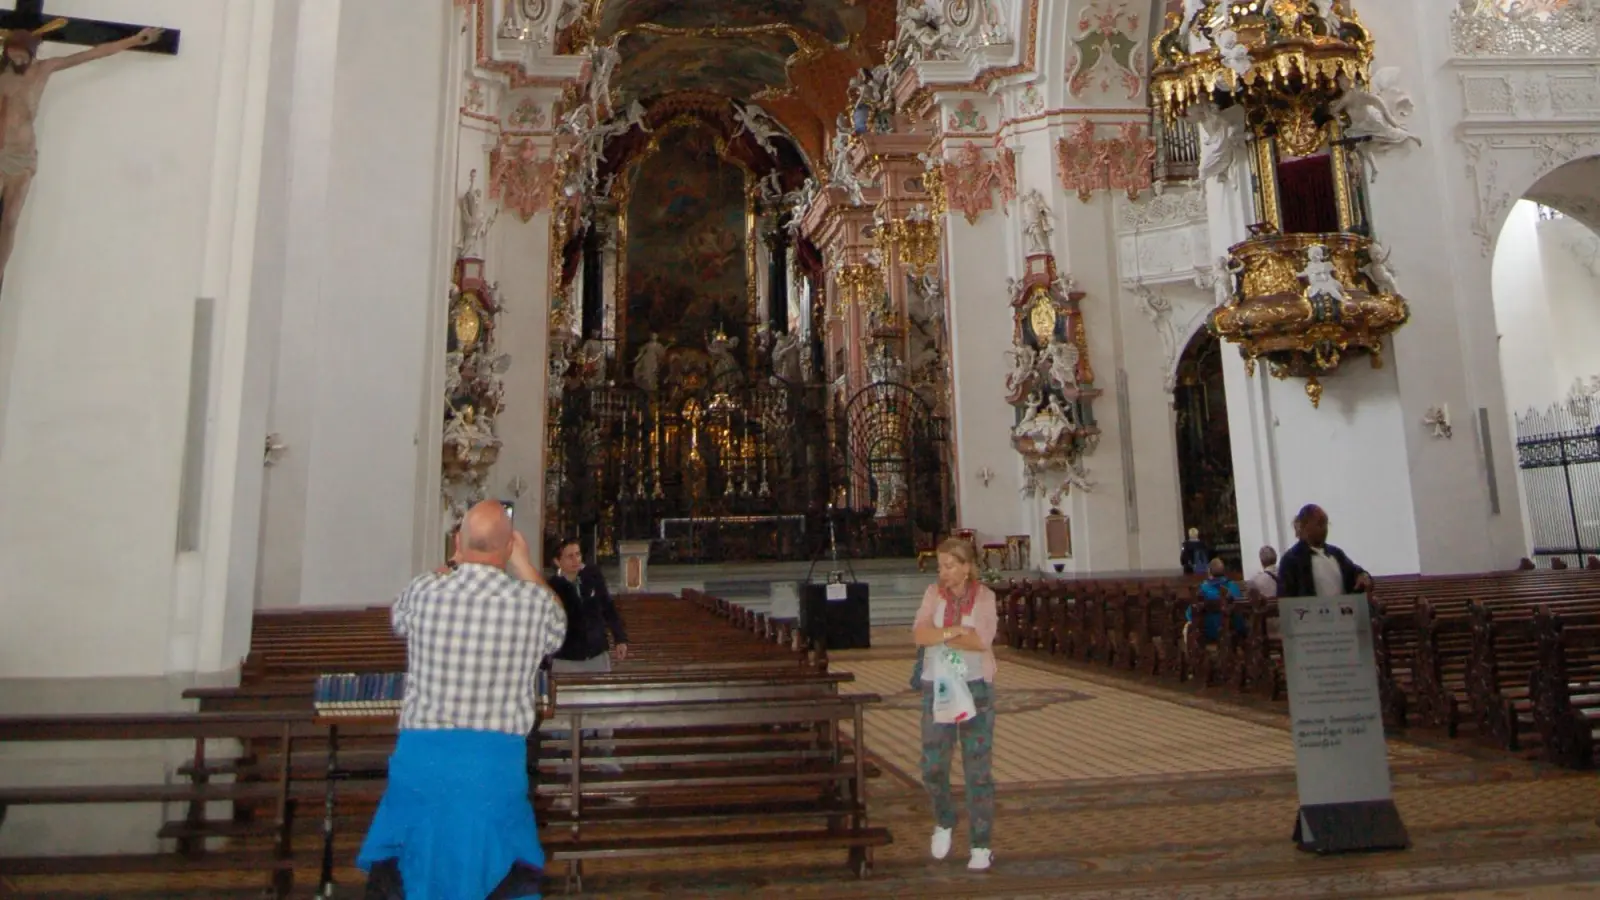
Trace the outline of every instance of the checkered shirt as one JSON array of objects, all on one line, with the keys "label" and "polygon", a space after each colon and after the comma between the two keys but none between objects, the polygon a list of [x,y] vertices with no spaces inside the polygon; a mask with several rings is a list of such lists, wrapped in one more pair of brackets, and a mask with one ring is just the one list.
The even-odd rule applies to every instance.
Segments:
[{"label": "checkered shirt", "polygon": [[536,675],[542,660],[560,648],[567,628],[564,610],[549,590],[486,565],[463,564],[452,572],[419,576],[401,593],[392,609],[393,630],[407,641],[409,668],[400,721],[401,729],[456,729],[528,734],[536,725]]}]

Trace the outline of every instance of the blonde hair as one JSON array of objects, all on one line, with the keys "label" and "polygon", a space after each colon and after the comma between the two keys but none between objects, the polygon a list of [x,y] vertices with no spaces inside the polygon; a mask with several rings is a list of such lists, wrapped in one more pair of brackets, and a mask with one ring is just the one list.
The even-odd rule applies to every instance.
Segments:
[{"label": "blonde hair", "polygon": [[936,554],[953,556],[973,569],[977,567],[977,556],[975,548],[971,542],[962,538],[949,538],[938,544]]}]

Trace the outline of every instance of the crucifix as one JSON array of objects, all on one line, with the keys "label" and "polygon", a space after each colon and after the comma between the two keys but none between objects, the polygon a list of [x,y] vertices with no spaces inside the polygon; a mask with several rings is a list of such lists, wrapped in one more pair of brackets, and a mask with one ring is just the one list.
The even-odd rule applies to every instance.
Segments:
[{"label": "crucifix", "polygon": [[[15,242],[16,232],[31,183],[38,169],[38,154],[34,125],[44,88],[53,73],[129,50],[176,55],[180,33],[157,28],[69,17],[46,17],[43,10],[44,0],[16,0],[13,11],[0,11],[0,34],[3,38],[3,53],[0,57],[0,285]],[[41,60],[36,57],[41,40],[84,46],[90,48],[70,55]]]}]

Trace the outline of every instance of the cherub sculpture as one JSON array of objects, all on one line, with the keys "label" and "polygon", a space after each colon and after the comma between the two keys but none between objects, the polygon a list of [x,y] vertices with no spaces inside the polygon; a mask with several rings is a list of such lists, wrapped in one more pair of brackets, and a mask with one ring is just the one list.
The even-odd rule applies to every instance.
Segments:
[{"label": "cherub sculpture", "polygon": [[1342,303],[1346,300],[1342,285],[1337,279],[1334,265],[1328,258],[1327,248],[1319,243],[1308,247],[1306,268],[1298,274],[1307,281],[1307,296],[1324,296]]}]

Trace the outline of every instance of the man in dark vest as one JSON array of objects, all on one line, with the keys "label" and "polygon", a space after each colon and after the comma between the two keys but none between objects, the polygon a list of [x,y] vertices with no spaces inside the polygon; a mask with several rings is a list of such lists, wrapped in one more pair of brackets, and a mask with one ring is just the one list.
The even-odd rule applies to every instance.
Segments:
[{"label": "man in dark vest", "polygon": [[1278,567],[1279,597],[1339,596],[1365,592],[1371,588],[1371,579],[1368,573],[1356,564],[1339,548],[1326,543],[1330,520],[1325,511],[1315,504],[1308,504],[1299,511],[1294,521],[1298,542],[1283,554]]},{"label": "man in dark vest", "polygon": [[[549,584],[567,614],[567,630],[564,643],[551,660],[551,671],[556,677],[558,700],[560,676],[564,674],[602,674],[611,672],[613,659],[619,663],[627,658],[629,647],[625,626],[598,567],[584,564],[581,548],[576,540],[561,543],[554,559],[558,571]],[[612,738],[611,729],[601,729],[598,736],[604,743]],[[602,764],[600,771],[610,773],[621,771],[616,765]],[[611,748],[607,742],[598,748],[600,756],[609,756]],[[553,738],[562,738],[562,733],[554,733]]]}]

